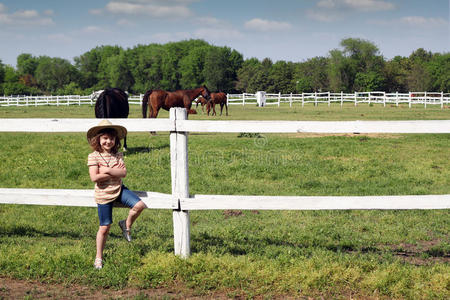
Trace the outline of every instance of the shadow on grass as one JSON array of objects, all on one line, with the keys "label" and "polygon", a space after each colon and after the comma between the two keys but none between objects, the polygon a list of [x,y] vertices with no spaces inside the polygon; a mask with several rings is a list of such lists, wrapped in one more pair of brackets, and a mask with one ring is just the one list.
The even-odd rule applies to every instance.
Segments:
[{"label": "shadow on grass", "polygon": [[[10,237],[14,236],[37,237],[41,236],[46,237],[68,237],[72,238],[77,239],[88,236],[89,235],[83,235],[79,233],[67,231],[61,231],[57,232],[53,231],[46,231],[38,230],[30,226],[15,226],[6,230],[4,228],[0,233],[0,237]],[[91,234],[95,239],[95,233]]]},{"label": "shadow on grass", "polygon": [[127,154],[131,155],[139,153],[149,153],[153,151],[165,149],[170,147],[170,144],[165,144],[155,147],[137,147],[127,148]]}]

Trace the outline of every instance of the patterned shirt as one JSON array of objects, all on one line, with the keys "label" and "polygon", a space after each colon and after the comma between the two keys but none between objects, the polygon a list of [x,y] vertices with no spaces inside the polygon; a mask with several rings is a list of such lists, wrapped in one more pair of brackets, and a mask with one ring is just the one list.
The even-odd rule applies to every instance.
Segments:
[{"label": "patterned shirt", "polygon": [[[97,204],[105,204],[114,201],[119,195],[121,191],[122,181],[121,177],[112,177],[107,180],[100,182],[96,182],[95,187],[94,196]],[[123,153],[120,152],[115,154],[107,153],[99,153],[98,151],[94,151],[88,155],[88,159],[87,166],[109,167],[113,167],[117,165],[121,162],[124,163],[123,158]]]}]

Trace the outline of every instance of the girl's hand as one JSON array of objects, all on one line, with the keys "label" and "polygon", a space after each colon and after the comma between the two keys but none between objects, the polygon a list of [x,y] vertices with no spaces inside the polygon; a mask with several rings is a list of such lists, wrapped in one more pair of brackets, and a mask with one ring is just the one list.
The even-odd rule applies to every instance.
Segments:
[{"label": "girl's hand", "polygon": [[104,166],[100,166],[99,169],[99,173],[101,174],[105,174],[109,173],[109,172],[111,168],[109,167]]}]

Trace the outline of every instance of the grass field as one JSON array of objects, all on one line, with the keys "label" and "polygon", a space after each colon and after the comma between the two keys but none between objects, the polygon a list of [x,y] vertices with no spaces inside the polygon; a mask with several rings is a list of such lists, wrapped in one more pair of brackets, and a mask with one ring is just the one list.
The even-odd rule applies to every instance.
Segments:
[{"label": "grass field", "polygon": [[[137,222],[133,232],[135,239],[130,245],[122,239],[118,226],[113,226],[105,251],[105,268],[99,272],[93,269],[94,243],[98,222],[95,208],[80,208],[0,205],[0,277],[36,280],[44,283],[98,287],[113,289],[133,288],[144,291],[150,288],[183,289],[186,295],[233,298],[268,298],[299,297],[349,298],[448,299],[450,295],[450,210],[412,211],[191,211],[191,258],[183,260],[173,256],[172,217],[170,210],[146,210]],[[272,134],[253,136],[233,134],[194,134],[189,135],[190,194],[283,195],[373,195],[450,194],[450,134],[342,135]],[[62,134],[0,133],[1,156],[0,187],[92,189],[85,164],[89,150],[83,133]],[[230,106],[230,117],[215,117],[211,119],[298,120],[375,120],[450,119],[450,109],[414,107],[350,106],[321,106],[290,107],[286,106],[265,108]],[[124,182],[132,189],[171,193],[168,133],[152,136],[142,133],[130,133],[128,141],[130,149],[126,154],[128,175]],[[93,108],[88,106],[0,108],[0,118],[92,118]],[[118,221],[126,215],[126,209],[115,209],[114,220]],[[140,118],[139,106],[131,106],[130,118]],[[207,119],[201,112],[189,118]],[[160,117],[168,117],[168,112],[162,112]]]}]

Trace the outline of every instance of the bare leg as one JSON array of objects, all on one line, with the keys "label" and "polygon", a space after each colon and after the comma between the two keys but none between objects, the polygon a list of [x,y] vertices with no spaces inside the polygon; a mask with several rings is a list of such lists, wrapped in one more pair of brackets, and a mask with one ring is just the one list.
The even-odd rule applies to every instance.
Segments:
[{"label": "bare leg", "polygon": [[97,233],[96,240],[96,247],[97,251],[96,258],[104,259],[103,258],[103,252],[107,238],[110,228],[111,224],[109,225],[103,226],[99,226],[99,229]]},{"label": "bare leg", "polygon": [[130,230],[134,222],[144,209],[147,208],[147,207],[143,201],[139,201],[134,207],[130,209],[129,214],[126,220],[126,226],[127,230]]}]

